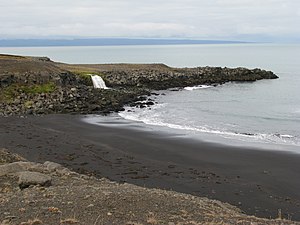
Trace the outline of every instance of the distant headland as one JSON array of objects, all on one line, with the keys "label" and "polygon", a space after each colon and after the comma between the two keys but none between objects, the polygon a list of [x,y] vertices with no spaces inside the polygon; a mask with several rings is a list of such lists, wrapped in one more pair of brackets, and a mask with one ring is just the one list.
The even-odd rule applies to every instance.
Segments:
[{"label": "distant headland", "polygon": [[76,39],[77,38],[73,39],[4,39],[0,40],[0,47],[34,47],[69,46],[117,46],[140,45],[181,45],[204,44],[234,44],[245,43],[247,42],[236,41],[214,40],[207,40],[185,39],[163,39],[155,38],[156,39],[149,38],[80,38]]}]

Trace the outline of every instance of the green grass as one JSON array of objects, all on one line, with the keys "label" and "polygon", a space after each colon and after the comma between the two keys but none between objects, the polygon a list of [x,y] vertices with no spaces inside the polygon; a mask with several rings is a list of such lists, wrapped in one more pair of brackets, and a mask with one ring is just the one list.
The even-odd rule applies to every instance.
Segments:
[{"label": "green grass", "polygon": [[84,71],[75,71],[73,72],[81,77],[90,77],[91,74],[96,75],[98,75],[102,77],[105,77],[105,75],[99,72]]},{"label": "green grass", "polygon": [[24,85],[14,84],[2,89],[0,92],[0,100],[2,101],[9,102],[13,100],[19,95],[22,93],[34,95],[34,94],[49,93],[53,92],[56,90],[56,86],[54,83],[50,82],[51,83],[42,84],[28,85]]},{"label": "green grass", "polygon": [[79,79],[86,85],[92,86],[90,85],[92,85],[92,81],[90,75],[90,73],[88,72],[76,72],[75,74],[79,76]]},{"label": "green grass", "polygon": [[54,83],[49,83],[45,84],[35,85],[25,86],[21,86],[19,90],[27,94],[35,94],[46,93],[50,93],[56,90],[56,87]]},{"label": "green grass", "polygon": [[102,77],[104,79],[105,79],[105,75],[101,73],[97,72],[85,71],[73,71],[73,73],[77,75],[82,82],[86,85],[92,86],[93,85],[92,83],[91,74],[98,75]]}]

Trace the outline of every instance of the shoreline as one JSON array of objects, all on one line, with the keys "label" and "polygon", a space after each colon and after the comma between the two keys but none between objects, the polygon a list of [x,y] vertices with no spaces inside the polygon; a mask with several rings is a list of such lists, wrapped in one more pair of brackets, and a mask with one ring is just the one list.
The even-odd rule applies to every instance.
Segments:
[{"label": "shoreline", "polygon": [[[222,145],[228,147],[249,148],[261,151],[277,152],[297,154],[300,154],[299,146],[288,143],[289,144],[284,143],[268,142],[250,139],[241,139],[233,138],[236,136],[222,136],[222,134],[217,134],[208,132],[196,131],[195,132],[188,129],[181,129],[163,125],[151,123],[147,123],[141,120],[136,120],[129,118],[120,115],[121,112],[116,112],[106,115],[100,115],[92,114],[84,115],[83,121],[90,124],[99,126],[112,127],[130,129],[157,133],[168,136],[172,136],[184,140],[194,140],[214,145]],[[244,138],[250,138],[253,136],[249,134],[245,134]],[[238,135],[244,135],[241,133],[235,133]],[[133,110],[129,108],[128,110]]]},{"label": "shoreline", "polygon": [[207,143],[197,140],[183,139],[151,132],[122,128],[94,125],[81,121],[82,116],[62,115],[48,115],[41,117],[31,116],[27,118],[9,117],[0,119],[2,125],[0,129],[2,146],[32,161],[40,162],[48,160],[60,163],[79,172],[96,175],[98,177],[106,177],[114,181],[131,183],[141,186],[172,190],[223,201],[239,207],[247,214],[263,217],[277,217],[278,209],[282,211],[284,218],[290,217],[294,220],[300,220],[300,196],[298,192],[300,185],[300,174],[299,155],[288,152],[268,151],[258,149],[233,147]]}]

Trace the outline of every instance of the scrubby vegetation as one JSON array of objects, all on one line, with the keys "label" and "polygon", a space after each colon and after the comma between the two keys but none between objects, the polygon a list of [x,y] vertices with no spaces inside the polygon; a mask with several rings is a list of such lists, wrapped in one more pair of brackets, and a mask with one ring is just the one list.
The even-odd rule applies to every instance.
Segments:
[{"label": "scrubby vegetation", "polygon": [[50,93],[56,90],[56,85],[54,83],[50,82],[49,83],[37,85],[23,86],[21,86],[21,90],[25,93],[30,94],[35,94],[46,93]]},{"label": "scrubby vegetation", "polygon": [[91,86],[93,85],[92,82],[90,74],[91,76],[91,72],[81,71],[74,71],[76,72],[72,72],[77,75],[77,77],[80,81],[81,82],[86,85]]},{"label": "scrubby vegetation", "polygon": [[3,101],[9,102],[9,101],[13,100],[22,93],[27,94],[33,94],[50,93],[55,91],[56,90],[56,86],[54,83],[50,82],[45,84],[25,85],[14,84],[2,89],[0,92],[0,100]]}]

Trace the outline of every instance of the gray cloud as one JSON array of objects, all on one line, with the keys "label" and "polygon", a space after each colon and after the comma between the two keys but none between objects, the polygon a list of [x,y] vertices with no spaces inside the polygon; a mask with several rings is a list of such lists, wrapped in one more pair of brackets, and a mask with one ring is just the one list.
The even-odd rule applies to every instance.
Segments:
[{"label": "gray cloud", "polygon": [[138,0],[84,0],[8,0],[0,0],[0,38],[60,37],[172,37],[212,39],[256,39],[293,40],[300,36],[300,0],[295,0],[196,0],[168,0],[162,1],[154,0],[150,1]]}]

